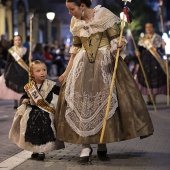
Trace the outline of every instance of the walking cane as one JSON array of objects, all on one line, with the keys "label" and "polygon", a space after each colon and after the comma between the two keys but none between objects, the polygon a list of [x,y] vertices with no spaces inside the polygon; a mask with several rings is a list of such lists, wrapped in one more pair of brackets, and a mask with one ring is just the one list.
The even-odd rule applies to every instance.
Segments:
[{"label": "walking cane", "polygon": [[[166,52],[165,50],[166,58],[167,58],[166,61],[166,71],[167,85],[167,106],[169,106],[170,105],[170,101],[169,94],[170,96],[169,85],[169,74],[168,61],[168,57],[166,53]],[[159,5],[158,3],[159,7],[160,21],[161,22],[162,34],[164,33],[164,24],[162,10],[163,4],[163,0],[159,0]]]},{"label": "walking cane", "polygon": [[[29,54],[29,68],[32,60],[32,30],[33,26],[32,22],[34,15],[33,13],[30,13],[30,41],[29,39],[30,43]],[[30,76],[29,78],[29,83],[30,81]]]},{"label": "walking cane", "polygon": [[[108,96],[108,101],[105,114],[103,125],[101,134],[100,139],[100,143],[104,142],[103,141],[103,139],[105,131],[107,120],[110,108],[110,106],[112,95],[113,90],[114,86],[115,79],[116,75],[117,68],[118,66],[118,62],[120,50],[121,43],[124,29],[125,21],[124,23],[125,19],[125,17],[123,14],[123,18],[121,24],[121,30],[119,39],[118,43],[118,47],[116,55],[116,58],[114,70],[111,83],[109,97]],[[126,3],[128,2],[126,1],[131,2],[131,0],[121,0],[124,1],[124,5],[128,4]]]},{"label": "walking cane", "polygon": [[[151,100],[153,104],[154,110],[157,111],[155,103],[152,95],[151,92],[148,81],[147,80],[146,74],[144,69],[143,66],[142,62],[141,61],[140,56],[136,57],[138,58],[139,64],[141,68],[145,81],[147,87]],[[133,35],[131,31],[131,29],[129,29],[130,31],[131,36],[132,40],[135,50],[136,51],[138,51],[138,49],[134,39]]]}]

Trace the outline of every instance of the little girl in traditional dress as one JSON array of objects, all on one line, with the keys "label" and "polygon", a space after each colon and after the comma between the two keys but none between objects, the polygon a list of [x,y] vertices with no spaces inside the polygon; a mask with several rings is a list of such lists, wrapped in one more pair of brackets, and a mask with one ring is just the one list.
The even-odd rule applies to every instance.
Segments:
[{"label": "little girl in traditional dress", "polygon": [[45,156],[45,152],[51,151],[55,149],[59,149],[64,148],[64,143],[57,140],[56,137],[54,123],[54,116],[55,110],[54,101],[59,93],[59,88],[56,84],[56,82],[46,79],[47,73],[47,69],[45,63],[39,60],[36,60],[30,64],[30,74],[31,82],[25,85],[24,89],[25,89],[26,93],[21,97],[22,105],[18,108],[13,121],[12,126],[9,133],[9,139],[11,140],[21,148],[33,152],[31,158],[39,160],[44,160]]}]

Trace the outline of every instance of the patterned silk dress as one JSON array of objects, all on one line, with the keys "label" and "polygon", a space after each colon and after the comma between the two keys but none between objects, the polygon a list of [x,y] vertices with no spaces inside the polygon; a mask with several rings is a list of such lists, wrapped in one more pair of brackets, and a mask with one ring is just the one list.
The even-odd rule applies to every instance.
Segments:
[{"label": "patterned silk dress", "polygon": [[[86,144],[95,144],[99,143],[100,136],[107,105],[110,88],[115,62],[115,52],[118,43],[120,31],[118,25],[120,23],[120,19],[110,11],[99,5],[94,8],[95,11],[94,16],[90,22],[86,23],[85,21],[77,19],[74,16],[71,21],[71,25],[70,29],[73,35],[73,45],[70,50],[70,53],[76,54],[72,67],[65,81],[62,85],[57,106],[56,117],[57,138],[62,141],[73,143]],[[129,70],[121,57],[125,49],[127,42],[123,36],[122,41],[123,46],[121,50],[114,88],[112,95],[110,109],[107,121],[106,131],[104,136],[103,143],[106,143],[125,140],[137,137],[141,137],[142,138],[151,135],[153,132],[153,128],[151,120],[144,101],[136,84]]]}]

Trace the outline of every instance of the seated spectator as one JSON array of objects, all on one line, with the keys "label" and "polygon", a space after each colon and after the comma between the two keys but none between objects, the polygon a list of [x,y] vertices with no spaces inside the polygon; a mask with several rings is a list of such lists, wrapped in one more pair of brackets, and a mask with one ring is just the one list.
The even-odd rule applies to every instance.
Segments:
[{"label": "seated spectator", "polygon": [[53,59],[53,63],[57,66],[57,76],[60,76],[65,70],[67,63],[65,59],[65,52],[64,54],[65,48],[64,50],[63,45],[60,49],[60,52],[56,55],[54,61]]},{"label": "seated spectator", "polygon": [[29,43],[30,39],[30,36],[28,36],[27,35],[26,40],[23,44],[23,46],[27,48],[28,52],[30,48],[30,41]]},{"label": "seated spectator", "polygon": [[32,61],[36,60],[40,60],[45,62],[44,51],[43,47],[41,43],[37,43],[34,50],[32,54]]},{"label": "seated spectator", "polygon": [[45,62],[47,66],[47,72],[49,76],[50,74],[50,72],[53,60],[53,57],[50,52],[50,48],[47,44],[44,48],[44,52]]}]

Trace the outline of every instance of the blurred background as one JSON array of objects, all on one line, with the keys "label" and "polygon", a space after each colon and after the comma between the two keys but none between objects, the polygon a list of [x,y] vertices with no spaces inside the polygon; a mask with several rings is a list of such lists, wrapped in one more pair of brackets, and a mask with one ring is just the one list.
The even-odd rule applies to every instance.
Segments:
[{"label": "blurred background", "polygon": [[[68,11],[65,5],[65,0],[0,0],[0,30],[1,40],[8,40],[8,41],[12,40],[14,35],[20,34],[23,38],[23,42],[27,43],[29,42],[30,28],[30,16],[33,16],[32,21],[33,28],[32,33],[34,48],[37,43],[43,44],[43,48],[47,44],[51,49],[51,53],[56,54],[60,53],[65,55],[66,60],[70,57],[67,53],[72,42],[71,43],[72,36],[69,30],[71,16],[68,13]],[[124,34],[129,42],[127,50],[126,55],[131,57],[134,56],[134,50],[133,45],[129,31],[129,28],[133,33],[134,37],[136,41],[138,40],[140,35],[144,34],[144,25],[147,20],[153,22],[157,33],[164,36],[164,37],[169,44],[170,24],[170,4],[169,0],[163,0],[163,5],[162,12],[164,27],[165,29],[163,34],[161,27],[159,5],[159,0],[132,0],[132,2],[127,4],[130,9],[133,16],[133,20],[131,24],[125,27]],[[122,0],[93,0],[93,7],[99,4],[109,9],[118,16],[120,16],[120,12],[122,12],[124,4]],[[56,72],[51,74],[57,74]]]}]

